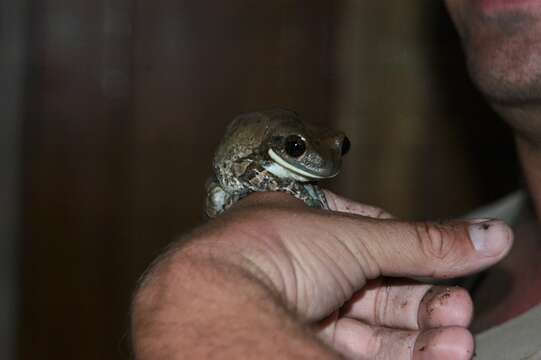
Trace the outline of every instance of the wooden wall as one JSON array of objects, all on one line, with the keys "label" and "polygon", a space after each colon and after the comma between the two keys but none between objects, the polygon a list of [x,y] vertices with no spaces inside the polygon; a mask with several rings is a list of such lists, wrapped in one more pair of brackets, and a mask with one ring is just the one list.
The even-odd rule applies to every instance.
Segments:
[{"label": "wooden wall", "polygon": [[28,84],[25,136],[25,167],[24,280],[20,345],[22,358],[80,359],[114,359],[127,355],[126,338],[129,296],[140,273],[164,245],[202,220],[203,183],[209,174],[212,153],[227,123],[238,113],[277,105],[298,110],[314,122],[328,122],[330,85],[329,69],[331,30],[328,1],[274,1],[265,3],[245,0],[216,2],[158,0],[153,2],[118,0],[79,1],[38,0],[31,9],[31,66]]},{"label": "wooden wall", "polygon": [[441,1],[419,0],[405,2],[400,0],[372,1],[345,0],[337,2],[334,59],[333,103],[331,119],[351,136],[353,145],[350,159],[345,163],[344,175],[337,179],[337,188],[349,197],[384,207],[398,216],[416,219],[433,219],[459,215],[481,204],[494,199],[517,186],[517,165],[510,131],[491,110],[469,80],[458,38]]},{"label": "wooden wall", "polygon": [[20,243],[21,179],[22,108],[23,88],[26,66],[26,37],[27,31],[26,18],[27,0],[21,0],[14,2],[0,2],[0,183],[0,359],[14,359],[16,348],[16,333],[19,305],[19,293]]},{"label": "wooden wall", "polygon": [[[489,118],[487,107],[480,108],[464,74],[460,51],[441,7],[430,0],[374,2],[317,0],[227,1],[158,0],[153,2],[122,0],[35,0],[30,8],[30,64],[26,87],[24,146],[23,300],[19,336],[20,359],[116,359],[129,357],[127,328],[129,298],[138,275],[169,241],[202,221],[203,184],[210,171],[211,156],[226,124],[238,113],[277,105],[297,110],[311,121],[345,129],[353,140],[353,149],[341,177],[329,186],[356,199],[384,206],[399,215],[417,217],[444,216],[460,212],[512,188],[512,169],[490,193],[481,187],[483,176],[471,164],[478,160],[469,156],[468,144],[479,144],[475,137],[465,139],[467,118]],[[449,68],[455,68],[453,83],[444,79]],[[447,88],[467,96],[467,100],[452,97]],[[459,105],[463,100],[469,105],[463,111]],[[510,149],[500,144],[500,151]]]}]

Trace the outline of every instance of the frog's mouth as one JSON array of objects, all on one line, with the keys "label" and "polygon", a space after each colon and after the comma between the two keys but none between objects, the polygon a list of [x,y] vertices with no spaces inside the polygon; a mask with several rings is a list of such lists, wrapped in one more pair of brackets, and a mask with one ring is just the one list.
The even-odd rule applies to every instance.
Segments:
[{"label": "frog's mouth", "polygon": [[319,180],[329,178],[329,177],[322,176],[294,166],[286,161],[282,158],[275,152],[271,149],[268,149],[268,154],[274,163],[266,167],[268,171],[281,178],[291,178],[302,182],[306,182]]}]

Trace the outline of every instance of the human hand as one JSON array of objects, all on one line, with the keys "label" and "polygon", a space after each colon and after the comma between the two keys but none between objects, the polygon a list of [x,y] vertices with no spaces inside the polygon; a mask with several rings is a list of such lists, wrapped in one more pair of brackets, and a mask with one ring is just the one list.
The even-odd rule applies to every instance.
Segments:
[{"label": "human hand", "polygon": [[327,192],[329,203],[333,211],[308,209],[299,201],[283,194],[269,193],[255,194],[240,202],[228,212],[192,235],[193,240],[179,250],[183,257],[205,258],[237,267],[262,283],[304,324],[310,327],[323,341],[348,358],[376,359],[470,359],[473,354],[473,339],[467,328],[472,315],[472,301],[465,290],[426,285],[398,278],[413,277],[447,278],[469,274],[492,265],[505,256],[512,244],[512,232],[502,221],[477,222],[415,223],[399,221],[379,209],[354,203]]}]

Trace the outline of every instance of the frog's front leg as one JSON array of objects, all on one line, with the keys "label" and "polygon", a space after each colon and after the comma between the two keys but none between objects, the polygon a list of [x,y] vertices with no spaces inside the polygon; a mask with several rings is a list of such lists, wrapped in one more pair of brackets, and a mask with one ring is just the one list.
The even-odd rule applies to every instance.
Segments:
[{"label": "frog's front leg", "polygon": [[312,208],[329,209],[325,196],[323,192],[317,185],[310,183],[302,183],[295,181],[288,181],[288,184],[283,185],[280,190],[286,192],[303,201],[307,206]]},{"label": "frog's front leg", "polygon": [[206,191],[207,195],[206,202],[206,214],[209,218],[213,218],[222,213],[223,212],[241,198],[236,194],[232,194],[226,191],[221,187],[216,178],[213,177],[208,180],[206,184]]}]

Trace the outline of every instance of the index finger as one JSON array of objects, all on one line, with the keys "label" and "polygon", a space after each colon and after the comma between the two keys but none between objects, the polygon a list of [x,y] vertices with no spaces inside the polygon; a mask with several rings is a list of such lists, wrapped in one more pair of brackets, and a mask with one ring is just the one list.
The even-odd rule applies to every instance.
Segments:
[{"label": "index finger", "polygon": [[471,298],[466,290],[458,287],[447,287],[418,283],[411,280],[381,278],[371,281],[360,291],[355,294],[341,309],[340,316],[359,320],[371,325],[412,330],[423,329],[446,326],[455,326],[468,327],[472,318],[473,306]]}]

